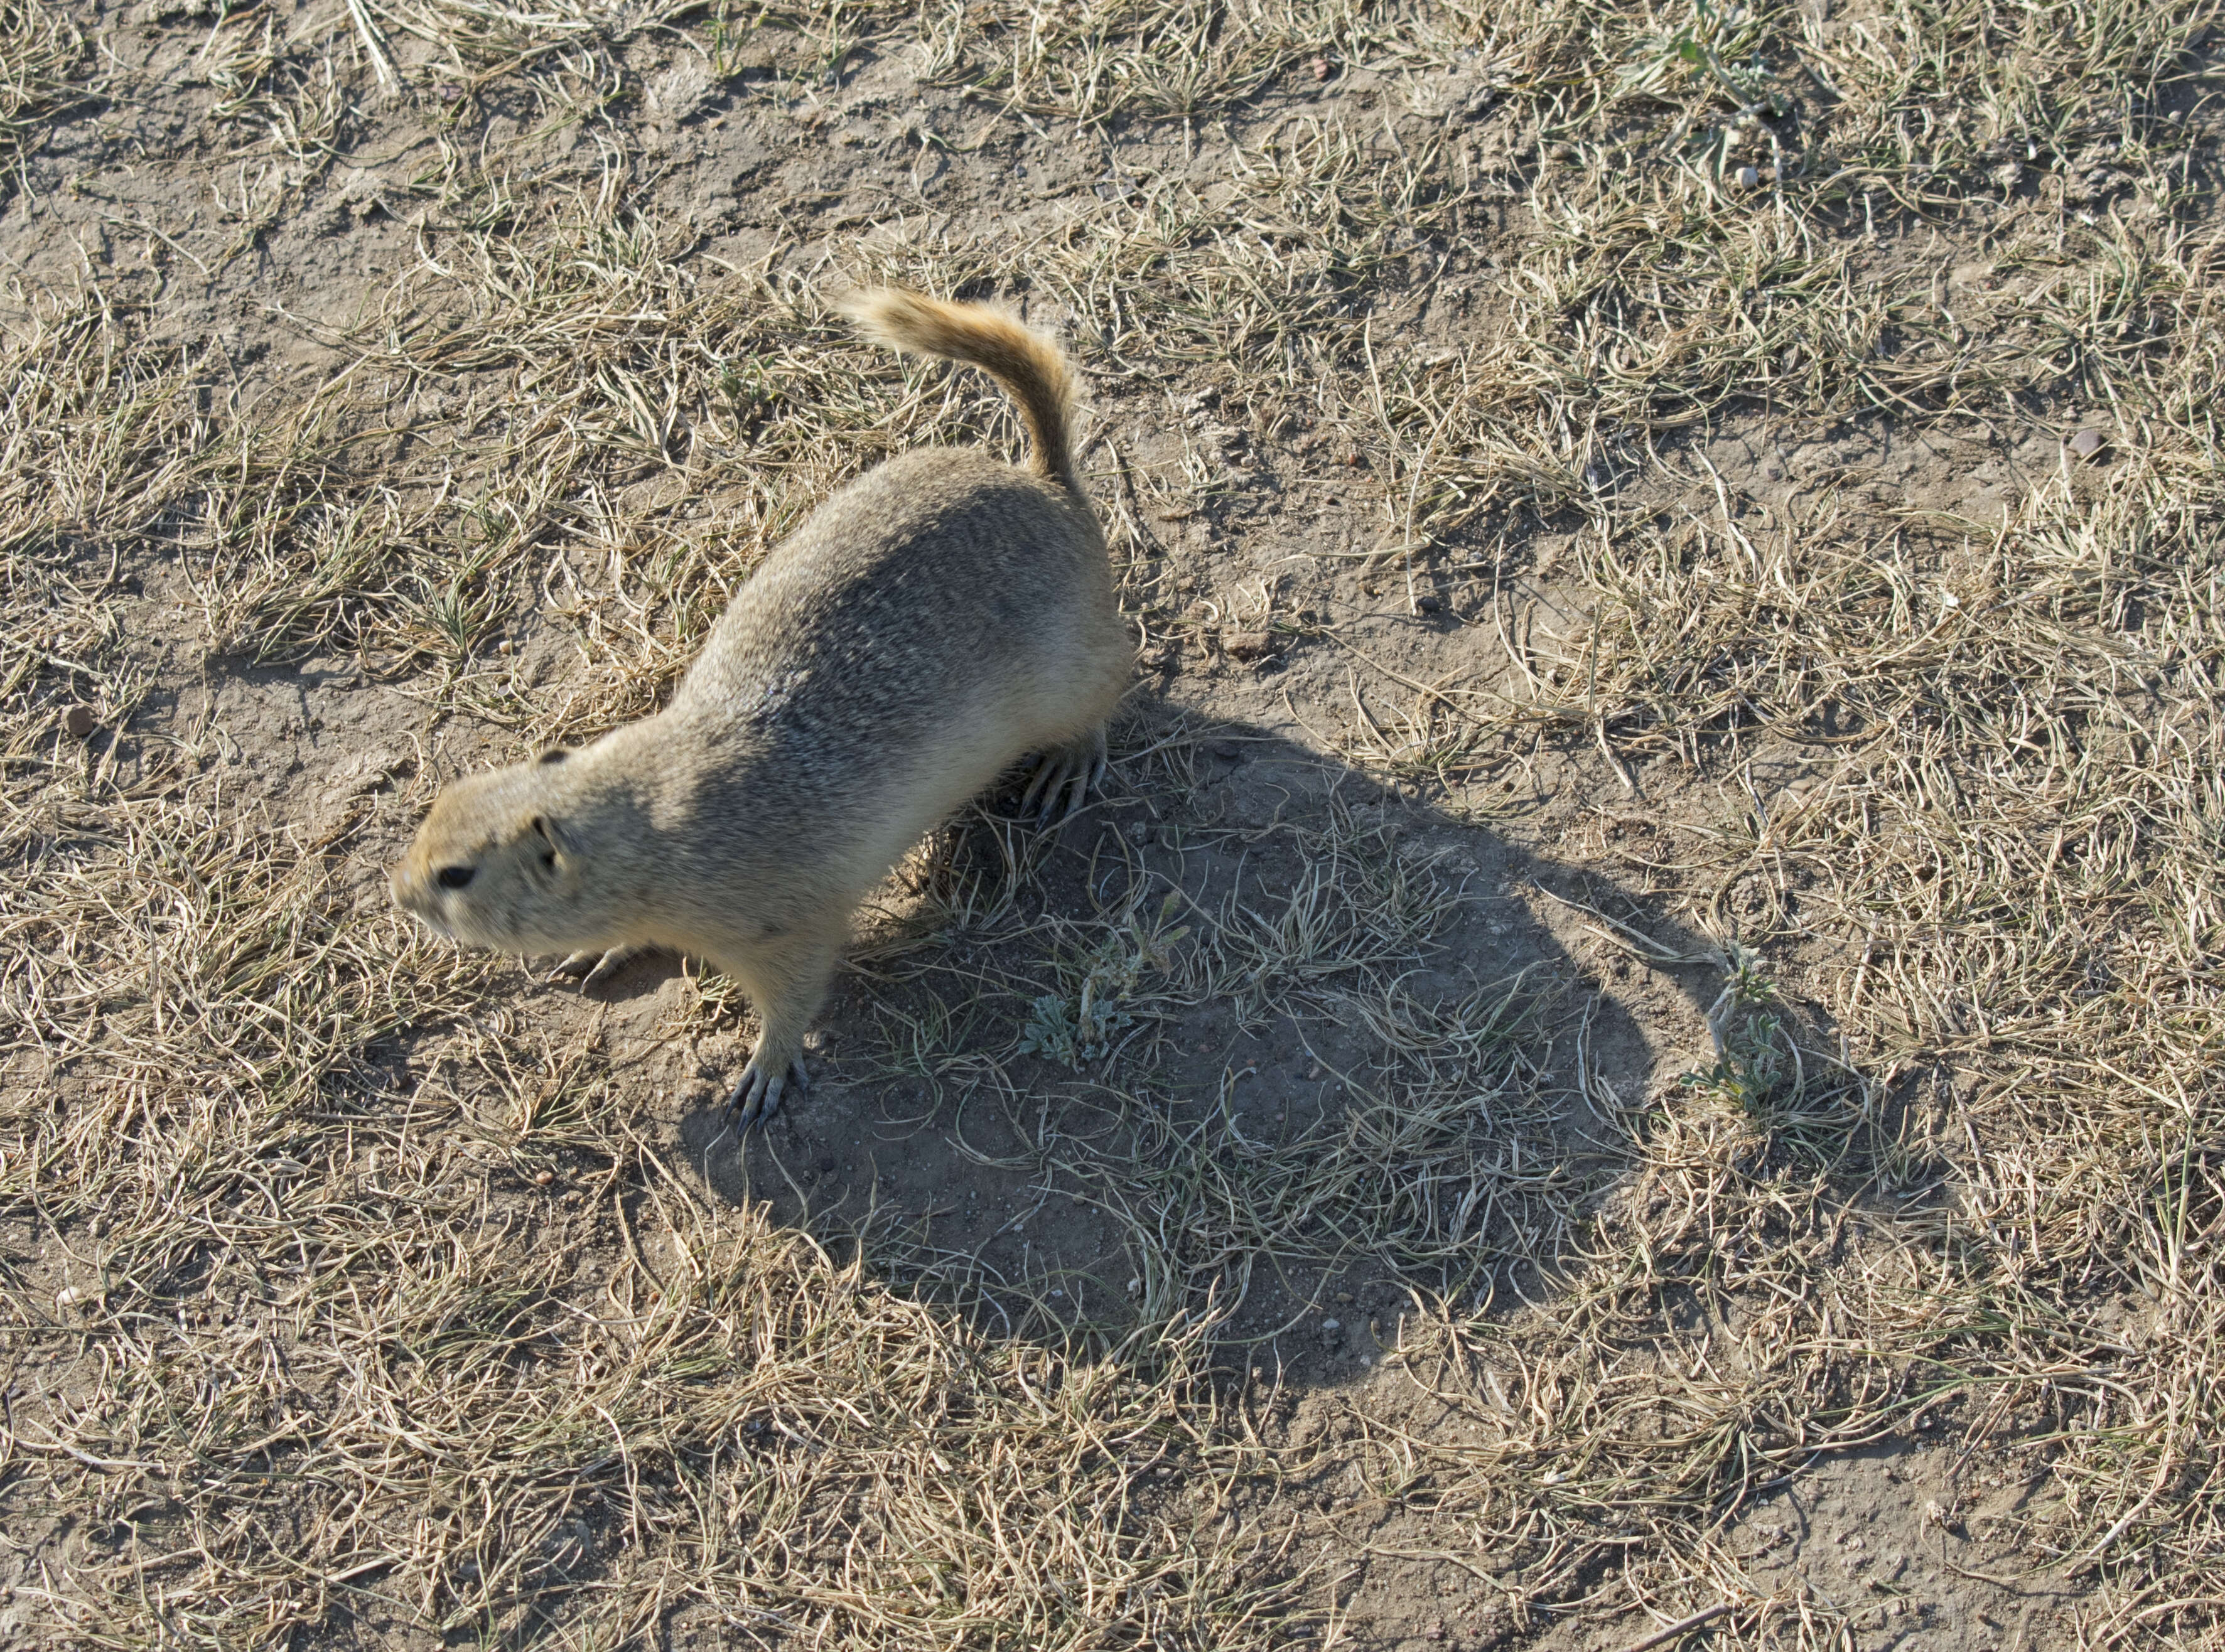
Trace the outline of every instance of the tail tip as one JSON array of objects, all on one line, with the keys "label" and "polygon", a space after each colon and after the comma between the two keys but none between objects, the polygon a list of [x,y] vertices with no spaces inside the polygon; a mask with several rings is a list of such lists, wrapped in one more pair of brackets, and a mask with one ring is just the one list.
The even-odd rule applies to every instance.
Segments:
[{"label": "tail tip", "polygon": [[882,344],[898,345],[908,331],[903,323],[916,319],[932,302],[918,293],[902,288],[885,286],[856,288],[831,301],[833,308],[869,338]]}]

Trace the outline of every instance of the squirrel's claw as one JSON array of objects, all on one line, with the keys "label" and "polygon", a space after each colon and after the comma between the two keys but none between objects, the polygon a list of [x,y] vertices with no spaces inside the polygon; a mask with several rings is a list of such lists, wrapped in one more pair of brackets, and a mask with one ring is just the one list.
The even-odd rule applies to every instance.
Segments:
[{"label": "squirrel's claw", "polygon": [[778,1073],[762,1065],[754,1056],[726,1099],[724,1111],[726,1123],[738,1135],[774,1116],[790,1082],[798,1094],[808,1093],[808,1078],[800,1058]]},{"label": "squirrel's claw", "polygon": [[1037,810],[1038,799],[1043,797],[1046,786],[1060,766],[1059,753],[1045,753],[1038,758],[1019,801],[1019,811],[1023,816],[1033,812],[1038,813],[1038,824],[1048,811],[1048,801],[1042,810]]},{"label": "squirrel's claw", "polygon": [[582,990],[611,978],[629,962],[653,949],[642,945],[628,945],[604,950],[586,950],[573,953],[556,965],[551,973],[551,978],[577,976]]},{"label": "squirrel's claw", "polygon": [[1109,766],[1105,734],[1101,730],[1075,744],[1044,753],[1038,761],[1019,803],[1022,814],[1035,811],[1038,827],[1048,827],[1069,819],[1084,803],[1091,788],[1100,786]]}]

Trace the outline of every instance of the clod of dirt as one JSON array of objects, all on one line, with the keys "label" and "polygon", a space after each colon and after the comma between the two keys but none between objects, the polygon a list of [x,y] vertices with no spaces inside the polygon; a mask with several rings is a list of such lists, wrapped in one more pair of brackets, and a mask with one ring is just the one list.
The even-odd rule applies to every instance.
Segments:
[{"label": "clod of dirt", "polygon": [[2107,440],[2103,433],[2097,428],[2089,427],[2079,430],[2070,438],[2066,445],[2069,451],[2080,460],[2090,460],[2098,455],[2106,445]]},{"label": "clod of dirt", "polygon": [[650,79],[645,90],[646,111],[652,119],[673,124],[694,114],[717,90],[717,81],[707,67],[697,60],[685,59]]},{"label": "clod of dirt", "polygon": [[1230,657],[1239,661],[1253,661],[1264,657],[1271,651],[1272,636],[1265,630],[1242,630],[1225,633],[1222,637],[1223,648]]},{"label": "clod of dirt", "polygon": [[91,736],[98,725],[97,716],[91,707],[78,704],[68,708],[63,714],[62,724],[65,732],[72,738],[84,739]]},{"label": "clod of dirt", "polygon": [[1316,57],[1311,60],[1310,66],[1315,79],[1318,82],[1326,82],[1334,74],[1334,66],[1326,57]]},{"label": "clod of dirt", "polygon": [[1734,177],[1740,187],[1750,189],[1757,187],[1760,181],[1760,174],[1758,169],[1750,164],[1738,168]]},{"label": "clod of dirt", "polygon": [[338,205],[342,212],[357,223],[366,223],[386,209],[381,195],[382,182],[377,176],[364,168],[351,168],[339,178],[338,188]]}]

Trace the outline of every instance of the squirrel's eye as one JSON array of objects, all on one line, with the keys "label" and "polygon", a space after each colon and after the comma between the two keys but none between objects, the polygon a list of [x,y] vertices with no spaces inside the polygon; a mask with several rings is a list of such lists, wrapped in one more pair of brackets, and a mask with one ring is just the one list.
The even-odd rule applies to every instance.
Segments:
[{"label": "squirrel's eye", "polygon": [[435,875],[435,882],[443,889],[460,889],[468,885],[474,878],[476,868],[466,865],[453,865],[440,869]]}]

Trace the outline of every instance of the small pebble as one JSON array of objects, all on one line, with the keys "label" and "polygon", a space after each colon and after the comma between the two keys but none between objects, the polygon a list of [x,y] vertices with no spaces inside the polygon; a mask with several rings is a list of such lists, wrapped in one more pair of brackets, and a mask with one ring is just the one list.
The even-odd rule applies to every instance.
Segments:
[{"label": "small pebble", "polygon": [[513,653],[515,645],[511,640],[504,639],[498,642],[496,646],[497,655],[507,656]]},{"label": "small pebble", "polygon": [[73,738],[82,739],[88,737],[98,725],[98,718],[91,707],[79,705],[69,707],[63,714],[62,724],[66,733]]},{"label": "small pebble", "polygon": [[1740,187],[1750,189],[1757,187],[1761,180],[1759,170],[1753,166],[1746,165],[1738,168],[1734,178]]},{"label": "small pebble", "polygon": [[2101,452],[2106,442],[2106,438],[2101,430],[2090,427],[2081,429],[2070,438],[2067,446],[2072,454],[2080,459],[2090,459]]},{"label": "small pebble", "polygon": [[1332,1333],[1341,1329],[1341,1320],[1335,1318],[1326,1318],[1322,1322],[1322,1329],[1324,1333]]},{"label": "small pebble", "polygon": [[551,1184],[555,1178],[552,1171],[545,1169],[536,1172],[533,1178],[534,1185],[540,1187],[546,1187]]},{"label": "small pebble", "polygon": [[1318,56],[1310,60],[1310,69],[1316,82],[1326,82],[1334,73],[1334,66],[1327,58]]}]

